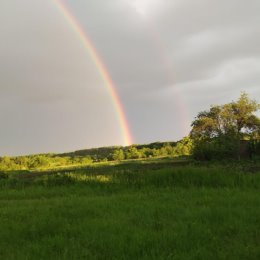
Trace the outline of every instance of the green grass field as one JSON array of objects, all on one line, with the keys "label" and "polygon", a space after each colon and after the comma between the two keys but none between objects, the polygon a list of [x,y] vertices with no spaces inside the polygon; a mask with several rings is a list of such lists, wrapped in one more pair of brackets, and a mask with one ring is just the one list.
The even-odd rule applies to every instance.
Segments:
[{"label": "green grass field", "polygon": [[0,180],[0,259],[142,259],[223,259],[260,260],[260,166],[249,163],[237,165],[197,165],[183,161],[161,160],[151,160],[120,163],[95,165],[86,167],[40,172],[20,172],[8,173],[8,178]]}]

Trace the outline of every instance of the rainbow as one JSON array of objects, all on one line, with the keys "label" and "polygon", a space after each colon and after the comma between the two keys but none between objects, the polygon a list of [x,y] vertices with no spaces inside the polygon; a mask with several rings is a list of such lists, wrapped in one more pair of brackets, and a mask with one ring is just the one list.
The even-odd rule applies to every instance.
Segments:
[{"label": "rainbow", "polygon": [[127,121],[123,107],[123,106],[117,93],[115,85],[109,73],[104,64],[99,56],[97,51],[92,43],[90,39],[80,24],[72,13],[66,5],[62,0],[53,0],[53,2],[58,9],[63,15],[66,20],[77,35],[87,52],[90,56],[96,67],[107,89],[112,100],[113,105],[116,113],[117,119],[121,129],[124,145],[128,146],[128,145],[132,144],[132,139]]}]

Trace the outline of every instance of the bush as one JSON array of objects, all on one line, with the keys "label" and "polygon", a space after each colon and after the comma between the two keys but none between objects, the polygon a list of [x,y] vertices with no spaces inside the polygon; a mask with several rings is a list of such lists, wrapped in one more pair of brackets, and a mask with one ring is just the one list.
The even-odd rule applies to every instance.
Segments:
[{"label": "bush", "polygon": [[238,159],[240,154],[239,147],[239,140],[225,137],[220,138],[220,137],[209,140],[201,140],[194,142],[193,150],[192,152],[194,159],[199,160],[207,160],[207,161],[215,159],[217,160],[224,159]]}]

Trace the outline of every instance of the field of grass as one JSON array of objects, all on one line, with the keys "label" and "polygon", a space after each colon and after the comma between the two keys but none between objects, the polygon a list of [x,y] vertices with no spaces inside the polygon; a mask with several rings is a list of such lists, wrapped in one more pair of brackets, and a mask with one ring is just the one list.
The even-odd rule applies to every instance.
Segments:
[{"label": "field of grass", "polygon": [[149,160],[120,163],[100,164],[81,168],[61,169],[42,172],[22,172],[8,173],[6,179],[0,179],[0,259],[140,259],[223,259],[260,260],[260,168],[258,164],[248,163],[238,165],[229,163],[225,165],[198,165],[184,161],[160,160]]}]

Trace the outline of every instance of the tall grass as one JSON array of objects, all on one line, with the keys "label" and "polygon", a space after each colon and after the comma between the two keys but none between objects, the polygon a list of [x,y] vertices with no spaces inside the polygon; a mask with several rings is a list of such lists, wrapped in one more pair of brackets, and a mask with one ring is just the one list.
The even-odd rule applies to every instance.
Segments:
[{"label": "tall grass", "polygon": [[57,171],[33,178],[30,173],[19,178],[16,174],[0,181],[0,259],[184,259],[242,259],[258,260],[260,255],[259,243],[260,239],[260,174],[245,172],[243,167],[224,167],[220,165],[193,166],[195,165],[181,166],[166,164],[140,166],[133,164],[111,166],[107,165],[83,169],[76,169],[61,172]]},{"label": "tall grass", "polygon": [[[171,168],[167,167],[155,168],[138,169],[134,166],[124,165],[124,167],[120,167],[108,166],[100,168],[88,169],[73,171],[58,172],[54,174],[49,174],[37,177],[38,178],[24,178],[20,179],[14,178],[9,179],[9,184],[14,186],[18,185],[40,185],[51,186],[75,184],[86,184],[95,186],[99,185],[104,187],[109,186],[118,186],[122,188],[131,187],[172,187],[170,188],[179,187],[185,188],[192,187],[223,188],[247,188],[260,189],[260,174],[256,173],[245,172],[238,168],[226,168],[218,166],[213,166],[209,167],[203,166],[186,166]],[[8,180],[3,180],[2,185],[8,185]]]}]

